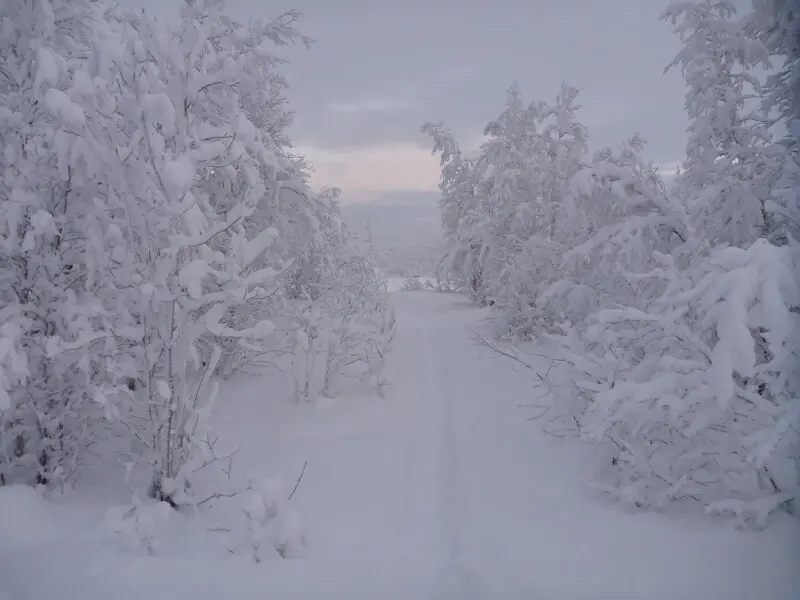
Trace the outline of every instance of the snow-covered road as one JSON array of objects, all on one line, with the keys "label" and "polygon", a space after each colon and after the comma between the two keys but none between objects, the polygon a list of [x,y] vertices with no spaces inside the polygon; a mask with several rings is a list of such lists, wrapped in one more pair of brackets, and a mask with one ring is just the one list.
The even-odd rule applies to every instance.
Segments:
[{"label": "snow-covered road", "polygon": [[[760,535],[720,530],[718,524],[690,518],[675,520],[653,514],[630,515],[589,498],[582,483],[589,475],[590,450],[559,442],[540,432],[538,423],[527,419],[533,413],[519,407],[534,398],[533,374],[477,345],[472,331],[486,314],[458,296],[428,293],[397,293],[394,297],[399,329],[388,369],[396,375],[385,405],[366,433],[343,443],[357,448],[362,459],[339,463],[335,470],[360,473],[353,481],[343,482],[341,510],[324,518],[338,521],[336,534],[324,537],[338,574],[358,598],[382,592],[396,598],[499,599],[659,599],[692,598],[715,599],[791,598],[795,588],[793,566],[800,555],[790,533],[773,531]],[[304,511],[313,521],[323,489],[310,492]],[[322,521],[309,528],[320,535],[328,527]],[[312,560],[323,560],[321,546]],[[360,552],[348,555],[347,549],[355,546]],[[330,563],[317,572],[328,572]]]},{"label": "snow-covered road", "polygon": [[287,379],[274,373],[225,385],[215,420],[224,440],[242,445],[234,468],[255,480],[279,475],[291,486],[304,463],[308,465],[292,503],[304,514],[309,544],[307,557],[291,560],[275,559],[256,564],[244,556],[232,556],[215,544],[216,534],[195,532],[197,517],[176,517],[155,529],[160,540],[156,557],[129,557],[106,524],[98,497],[109,503],[127,501],[125,488],[47,503],[23,505],[0,492],[0,599],[90,598],[213,599],[228,598],[436,600],[644,600],[789,600],[797,597],[798,527],[789,524],[756,534],[724,530],[718,522],[688,517],[678,519],[650,514],[630,515],[588,497],[583,487],[592,451],[547,437],[521,405],[534,398],[533,375],[475,343],[472,330],[486,313],[456,295],[417,292],[394,294],[399,329],[387,368],[395,380],[382,399],[372,394],[350,394],[301,405],[285,401],[290,395]]},{"label": "snow-covered road", "polygon": [[[800,554],[789,532],[768,531],[762,535],[721,530],[718,524],[695,519],[677,520],[652,514],[630,515],[589,498],[584,487],[592,450],[557,441],[541,432],[538,423],[527,418],[534,413],[519,407],[534,398],[533,374],[477,345],[472,332],[487,313],[460,296],[419,292],[394,294],[399,329],[388,369],[396,375],[382,414],[371,433],[349,442],[361,446],[362,460],[338,468],[359,470],[360,480],[345,484],[343,505],[350,508],[338,513],[339,534],[325,540],[343,572],[349,572],[353,597],[368,597],[379,592],[400,598],[493,599],[593,599],[636,600],[792,598],[797,582],[792,570]],[[318,500],[311,499],[303,510],[312,520]],[[360,554],[348,557],[344,549],[352,545],[360,546]],[[321,489],[309,497],[326,495]],[[362,563],[355,557],[371,557]]]}]

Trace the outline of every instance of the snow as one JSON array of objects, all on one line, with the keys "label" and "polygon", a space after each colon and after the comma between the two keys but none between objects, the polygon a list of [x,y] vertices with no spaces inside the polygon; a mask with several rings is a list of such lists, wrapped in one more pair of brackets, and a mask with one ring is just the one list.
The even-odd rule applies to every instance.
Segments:
[{"label": "snow", "polygon": [[[406,280],[406,278],[400,277],[389,277],[387,280],[387,290],[390,292],[397,292],[401,291]],[[436,279],[431,277],[419,277],[419,282],[426,286],[429,282],[432,286],[436,284]]]},{"label": "snow", "polygon": [[260,256],[278,239],[279,233],[275,228],[268,227],[256,235],[254,239],[248,241],[244,246],[242,260],[243,264],[249,265]]},{"label": "snow", "polygon": [[50,542],[58,536],[59,524],[55,515],[55,509],[33,489],[27,486],[17,485],[12,485],[2,489],[0,499],[0,553],[11,551],[24,551]]},{"label": "snow", "polygon": [[63,92],[56,89],[52,88],[47,91],[45,98],[45,103],[49,112],[63,121],[66,126],[78,129],[82,127],[85,123],[85,114],[81,106],[75,103]]},{"label": "snow", "polygon": [[41,47],[37,49],[37,65],[36,74],[33,86],[38,87],[42,85],[53,86],[57,84],[60,74],[59,63],[58,59],[51,50],[45,47]]},{"label": "snow", "polygon": [[[582,483],[595,459],[584,448],[547,437],[522,405],[533,397],[530,374],[475,343],[472,332],[488,314],[458,295],[427,292],[393,293],[399,328],[387,367],[394,381],[382,399],[355,386],[340,397],[299,404],[291,401],[291,377],[275,370],[223,384],[213,424],[221,436],[220,444],[241,446],[232,468],[252,479],[256,492],[244,499],[269,524],[277,549],[258,562],[226,545],[224,532],[215,531],[203,515],[184,515],[153,501],[130,505],[130,494],[120,476],[112,485],[102,463],[92,466],[78,490],[46,500],[27,487],[0,487],[0,598],[23,600],[52,597],[64,600],[91,598],[209,599],[274,597],[283,599],[538,598],[545,600],[610,599],[787,600],[797,597],[800,527],[775,515],[770,528],[760,532],[733,531],[714,518],[675,517],[653,514],[627,514],[590,496]],[[146,543],[135,548],[116,531],[126,527]],[[222,518],[229,505],[220,501],[208,513]],[[285,499],[304,472],[291,501]]]},{"label": "snow", "polygon": [[163,171],[164,182],[171,193],[178,197],[184,194],[194,180],[195,174],[195,168],[191,156],[187,154],[182,154],[177,159],[166,162]]},{"label": "snow", "polygon": [[173,135],[175,132],[175,125],[176,119],[174,106],[169,96],[165,93],[160,93],[156,94],[146,93],[144,97],[142,104],[143,109],[149,118],[153,123],[157,123],[161,126],[161,130],[164,135]]},{"label": "snow", "polygon": [[199,259],[195,259],[184,266],[179,273],[178,279],[181,286],[187,289],[189,296],[194,299],[200,298],[202,291],[202,284],[203,280],[207,275],[210,269],[205,260]]}]

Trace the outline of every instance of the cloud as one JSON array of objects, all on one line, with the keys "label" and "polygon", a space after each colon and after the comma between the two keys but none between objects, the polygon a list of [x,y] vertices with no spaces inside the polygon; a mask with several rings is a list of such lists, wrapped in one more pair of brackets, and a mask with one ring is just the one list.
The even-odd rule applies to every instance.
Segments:
[{"label": "cloud", "polygon": [[380,113],[384,113],[402,111],[411,109],[415,107],[415,103],[405,100],[389,98],[374,98],[346,103],[329,103],[324,107],[329,111],[341,113],[354,114],[367,112]]},{"label": "cloud", "polygon": [[[639,0],[617,0],[606,4],[591,0],[574,0],[570,2],[502,0],[492,4],[477,2],[461,3],[456,15],[449,2],[368,2],[364,0],[295,0],[290,4],[306,15],[298,27],[319,42],[310,48],[289,46],[277,52],[290,62],[281,68],[291,85],[287,95],[297,116],[289,134],[298,144],[318,151],[308,151],[322,173],[330,168],[317,159],[322,148],[335,154],[321,156],[342,161],[350,174],[330,178],[349,181],[361,190],[359,168],[351,164],[362,148],[381,147],[377,161],[395,151],[395,156],[423,156],[431,146],[418,130],[422,121],[442,119],[455,130],[464,150],[474,150],[473,136],[502,111],[506,88],[518,80],[527,100],[553,101],[562,80],[582,87],[580,119],[590,128],[592,147],[617,146],[636,131],[651,142],[646,155],[663,164],[684,153],[686,120],[683,111],[685,88],[679,71],[661,72],[681,46],[668,25],[660,21],[661,3]],[[244,21],[257,16],[274,16],[275,11],[252,0],[229,0],[225,3],[234,16]],[[123,4],[142,5],[161,19],[177,20],[180,2],[159,0],[122,0]],[[435,166],[435,158],[414,158],[411,166],[388,165],[415,180],[414,167],[422,159]],[[419,152],[405,152],[404,146],[419,146]],[[490,31],[503,31],[484,44]]]},{"label": "cloud", "polygon": [[[311,185],[318,190],[323,187],[337,187],[342,189],[342,203],[354,203],[371,202],[384,198],[401,196],[405,193],[412,196],[420,192],[437,194],[441,173],[439,156],[431,153],[432,145],[428,137],[420,133],[414,142],[402,141],[333,148],[312,143],[297,144],[292,151],[305,157],[315,169],[311,175]],[[462,149],[467,155],[474,155],[488,138],[479,133],[463,136],[455,135]]]},{"label": "cloud", "polygon": [[304,156],[315,166],[311,178],[312,186],[317,189],[326,186],[342,188],[342,201],[346,203],[374,201],[387,194],[401,191],[436,192],[440,176],[439,160],[429,150],[410,143],[390,143],[334,150],[301,145],[294,148],[295,152]]}]

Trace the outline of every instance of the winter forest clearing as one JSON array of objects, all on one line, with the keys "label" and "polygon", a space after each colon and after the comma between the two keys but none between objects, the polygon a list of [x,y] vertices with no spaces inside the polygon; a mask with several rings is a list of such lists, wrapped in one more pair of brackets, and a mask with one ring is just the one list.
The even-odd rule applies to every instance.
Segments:
[{"label": "winter forest clearing", "polygon": [[104,0],[11,0],[0,5],[0,598],[462,598],[788,600],[800,596],[800,193],[800,7],[795,0],[756,0],[738,12],[725,0],[676,1],[662,15],[681,43],[668,69],[683,76],[688,134],[682,165],[667,182],[637,133],[618,149],[593,148],[574,86],[551,90],[555,100],[526,103],[516,83],[476,147],[461,146],[443,122],[422,124],[440,164],[439,200],[444,249],[434,273],[389,280],[377,265],[392,261],[415,275],[428,256],[377,250],[348,227],[339,205],[348,191],[318,185],[312,165],[290,142],[292,119],[282,52],[313,42],[299,31],[299,13],[237,20],[220,0],[186,1],[174,23]]}]

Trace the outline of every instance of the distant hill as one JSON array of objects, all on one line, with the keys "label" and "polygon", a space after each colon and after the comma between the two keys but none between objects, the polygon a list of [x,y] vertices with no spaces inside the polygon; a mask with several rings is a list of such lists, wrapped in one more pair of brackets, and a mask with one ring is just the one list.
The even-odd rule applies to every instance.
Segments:
[{"label": "distant hill", "polygon": [[372,231],[373,253],[380,267],[389,275],[395,276],[422,275],[432,275],[443,244],[438,210],[436,203],[437,193],[398,193],[388,195],[379,201],[369,203],[342,205],[342,213],[349,226],[361,242],[362,247],[366,252],[369,236],[368,230]]}]

